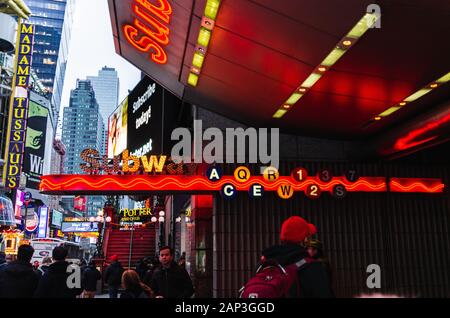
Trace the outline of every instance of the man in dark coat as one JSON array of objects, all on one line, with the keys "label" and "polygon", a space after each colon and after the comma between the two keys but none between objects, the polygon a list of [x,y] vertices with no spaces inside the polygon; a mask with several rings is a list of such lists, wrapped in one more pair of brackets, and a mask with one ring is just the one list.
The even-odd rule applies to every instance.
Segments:
[{"label": "man in dark coat", "polygon": [[161,263],[161,267],[157,268],[153,273],[150,285],[151,288],[157,297],[172,298],[188,298],[192,296],[194,292],[193,285],[188,273],[177,264],[174,261],[173,251],[169,246],[165,246],[160,249],[159,259]]},{"label": "man in dark coat", "polygon": [[104,277],[106,282],[107,282],[109,289],[109,294],[110,298],[117,298],[118,296],[118,292],[119,288],[121,285],[121,280],[124,270],[121,264],[118,259],[118,255],[113,255],[110,259],[112,262],[108,267],[105,272],[105,276]]},{"label": "man in dark coat", "polygon": [[262,261],[272,260],[276,260],[280,265],[285,266],[306,260],[306,262],[297,270],[298,278],[299,288],[292,288],[289,297],[300,298],[333,298],[334,296],[327,270],[323,263],[311,259],[307,251],[306,242],[311,235],[315,234],[316,230],[315,226],[307,222],[302,218],[298,216],[294,216],[289,218],[283,223],[280,236],[282,244],[271,247],[263,251]]},{"label": "man in dark coat", "polygon": [[90,261],[89,265],[86,267],[83,273],[83,284],[84,290],[83,297],[86,298],[94,298],[97,288],[97,281],[101,279],[101,274],[97,268],[96,269],[95,263],[94,261]]},{"label": "man in dark coat", "polygon": [[0,298],[31,298],[33,295],[38,285],[39,277],[35,272],[30,262],[34,252],[33,246],[23,244],[18,249],[17,260],[1,267],[0,272]]},{"label": "man in dark coat", "polygon": [[78,286],[73,287],[68,284],[71,280],[68,278],[73,274],[72,270],[68,269],[70,265],[66,260],[68,252],[64,247],[58,246],[53,249],[52,256],[54,263],[50,265],[47,272],[42,276],[35,294],[35,297],[40,298],[74,298],[82,292],[81,286],[77,287]]},{"label": "man in dark coat", "polygon": [[8,265],[7,264],[6,259],[6,254],[4,252],[0,252],[0,269],[4,266]]}]

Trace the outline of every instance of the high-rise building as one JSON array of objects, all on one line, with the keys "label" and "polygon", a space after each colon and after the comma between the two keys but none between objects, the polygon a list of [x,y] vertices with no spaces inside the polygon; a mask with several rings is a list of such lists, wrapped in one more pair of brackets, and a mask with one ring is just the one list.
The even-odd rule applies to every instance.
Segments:
[{"label": "high-rise building", "polygon": [[119,80],[117,72],[114,68],[105,66],[98,72],[98,76],[88,76],[87,79],[91,81],[99,107],[100,112],[103,119],[104,124],[106,128],[104,134],[104,140],[102,152],[106,152],[108,119],[114,111],[118,105],[119,87]]},{"label": "high-rise building", "polygon": [[[65,107],[63,113],[62,141],[66,148],[66,153],[64,166],[66,174],[84,174],[79,165],[82,163],[80,155],[83,150],[89,148],[101,151],[103,146],[104,125],[103,121],[91,82],[88,80],[77,80],[77,88],[71,91],[70,98],[69,107]],[[97,215],[97,211],[103,207],[104,198],[100,197],[88,197],[87,204],[87,216]]]},{"label": "high-rise building", "polygon": [[54,118],[58,118],[61,102],[64,80],[66,69],[69,43],[71,35],[71,30],[73,19],[75,0],[25,0],[25,2],[32,12],[29,22],[36,25],[35,32],[35,39],[32,64],[32,68],[36,71],[37,75],[49,93],[51,100],[52,110],[50,115]]},{"label": "high-rise building", "polygon": [[117,71],[113,68],[105,67],[98,71],[98,76],[87,76],[87,79],[90,80],[93,87],[95,93],[96,99],[99,105],[100,112],[103,118],[105,126],[106,128],[108,118],[114,111],[118,105],[119,89],[119,80]]}]

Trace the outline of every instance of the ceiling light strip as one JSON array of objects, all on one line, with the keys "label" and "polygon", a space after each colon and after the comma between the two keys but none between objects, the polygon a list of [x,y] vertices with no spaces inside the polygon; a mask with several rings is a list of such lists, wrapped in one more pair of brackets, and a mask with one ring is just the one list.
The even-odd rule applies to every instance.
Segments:
[{"label": "ceiling light strip", "polygon": [[375,13],[366,13],[358,22],[340,41],[336,46],[306,79],[279,108],[274,114],[272,118],[281,118],[287,113],[285,105],[289,105],[292,106],[297,103],[300,98],[324,75],[349,49],[351,47],[372,27],[379,18],[379,14]]},{"label": "ceiling light strip", "polygon": [[450,71],[435,81],[432,82],[405,98],[400,102],[393,105],[379,114],[373,117],[369,122],[369,125],[375,121],[380,121],[376,118],[383,118],[387,117],[391,115],[408,104],[415,101],[420,98],[442,85],[450,81]]},{"label": "ceiling light strip", "polygon": [[197,39],[197,44],[194,52],[191,69],[190,70],[187,81],[190,86],[196,87],[198,84],[199,78],[204,62],[207,50],[210,43],[211,38],[221,1],[222,0],[207,0],[205,8],[203,17],[202,18],[201,25]]}]

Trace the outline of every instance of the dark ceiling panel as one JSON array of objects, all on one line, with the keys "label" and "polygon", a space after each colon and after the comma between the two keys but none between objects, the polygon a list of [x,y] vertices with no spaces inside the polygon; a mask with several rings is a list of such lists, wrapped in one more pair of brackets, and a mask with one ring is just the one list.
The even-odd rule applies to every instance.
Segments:
[{"label": "dark ceiling panel", "polygon": [[284,19],[289,19],[301,24],[311,29],[331,35],[338,39],[345,35],[367,11],[367,6],[375,2],[374,0],[365,0],[367,1],[355,0],[287,0],[274,1],[272,0],[248,0],[258,5],[263,9],[278,15]]},{"label": "dark ceiling panel", "polygon": [[[136,50],[123,40],[120,29],[116,33],[116,51],[161,84],[181,95],[189,102],[211,110],[248,125],[259,126],[270,125],[291,133],[332,138],[358,139],[377,135],[404,121],[428,111],[450,99],[450,85],[443,86],[374,125],[365,127],[370,119],[429,83],[450,71],[450,0],[378,0],[222,0],[214,31],[197,87],[192,87],[186,84],[206,0],[168,0],[174,8],[174,17],[171,26],[171,43],[166,47],[172,60],[165,66],[153,65],[147,55]],[[273,120],[272,115],[346,34],[366,13],[368,5],[376,2],[381,8],[381,28],[370,29],[316,84],[282,119]],[[132,1],[109,0],[113,26],[120,26],[132,19],[129,7]]]}]

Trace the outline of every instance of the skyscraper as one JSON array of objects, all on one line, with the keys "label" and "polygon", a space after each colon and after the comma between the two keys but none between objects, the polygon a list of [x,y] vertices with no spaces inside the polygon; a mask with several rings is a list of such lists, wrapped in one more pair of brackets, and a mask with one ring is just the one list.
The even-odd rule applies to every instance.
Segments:
[{"label": "skyscraper", "polygon": [[114,68],[110,68],[105,66],[98,72],[98,76],[88,76],[87,79],[91,81],[99,107],[105,126],[107,126],[108,117],[111,115],[118,105],[119,87],[119,80],[117,72]]},{"label": "skyscraper", "polygon": [[[95,97],[95,93],[89,80],[77,80],[77,88],[71,91],[69,107],[64,107],[63,118],[62,141],[66,147],[65,170],[66,174],[84,174],[80,167],[81,160],[80,155],[83,150],[89,148],[95,149],[101,151],[103,146],[104,125],[103,120],[99,112],[99,107]],[[104,201],[102,197],[89,197],[87,201],[87,208],[88,216],[97,214],[98,209],[102,208]]]},{"label": "skyscraper", "polygon": [[103,140],[103,149],[101,149],[101,152],[106,152],[107,136],[108,118],[114,111],[118,105],[119,85],[119,80],[117,72],[114,68],[110,68],[105,66],[98,72],[98,76],[88,76],[87,79],[91,81],[99,107],[100,113],[103,119],[105,127],[104,135]]},{"label": "skyscraper", "polygon": [[64,78],[67,64],[68,48],[71,35],[71,30],[73,18],[75,0],[25,0],[25,2],[32,12],[29,22],[36,24],[35,35],[35,39],[32,66],[41,81],[51,96],[52,109],[51,114],[53,118],[57,119],[61,102],[61,98],[63,90]]}]

